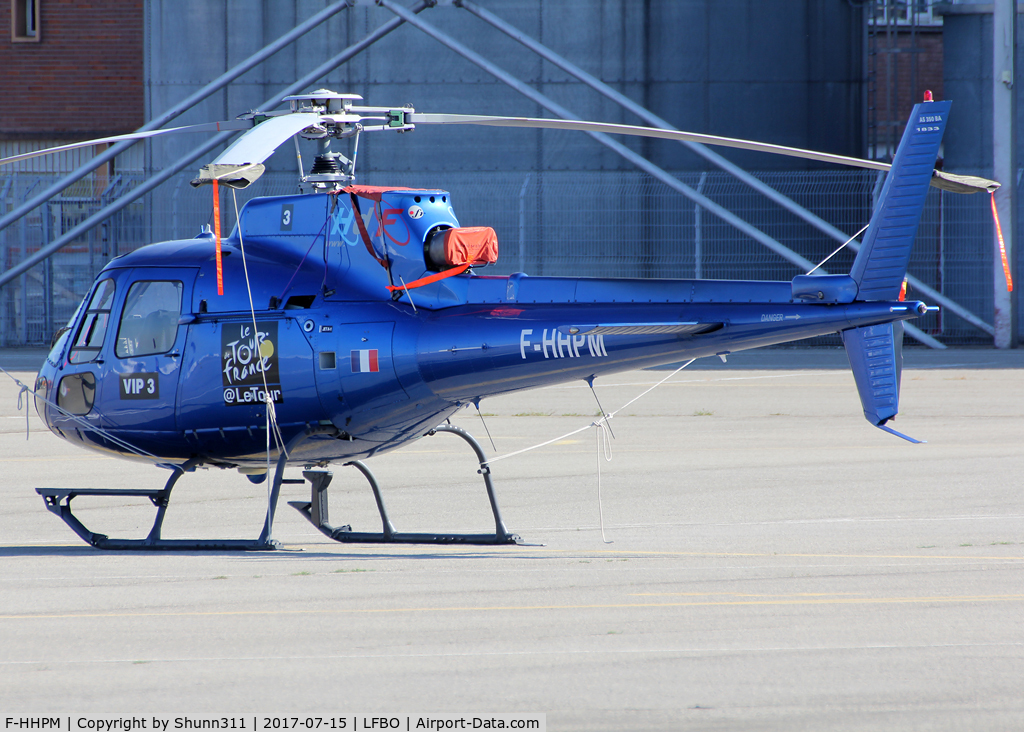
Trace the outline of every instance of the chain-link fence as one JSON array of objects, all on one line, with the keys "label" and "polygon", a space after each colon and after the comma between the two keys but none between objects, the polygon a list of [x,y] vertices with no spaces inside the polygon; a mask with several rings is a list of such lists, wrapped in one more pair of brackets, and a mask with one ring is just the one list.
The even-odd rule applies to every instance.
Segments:
[{"label": "chain-link fence", "polygon": [[[591,172],[392,174],[382,172],[363,174],[361,183],[447,189],[462,226],[488,225],[498,232],[501,259],[491,273],[524,271],[531,275],[787,280],[800,273],[796,267],[674,191],[638,172]],[[53,332],[66,322],[101,268],[112,258],[154,241],[191,238],[213,217],[209,187],[196,191],[187,184],[192,174],[181,174],[111,217],[106,222],[0,290],[0,345],[47,345]],[[931,189],[909,272],[990,323],[992,319],[992,218],[985,195],[962,196]],[[5,271],[145,179],[142,175],[124,173],[98,186],[86,178],[32,214],[0,232],[2,267]],[[759,178],[851,236],[867,222],[880,182],[879,174],[865,171],[819,172],[756,173]],[[839,244],[725,173],[677,173],[678,178],[809,260],[819,263]],[[939,311],[914,322],[947,344],[988,344],[992,339],[952,313]],[[56,177],[37,173],[17,173],[0,182],[0,214],[53,183]],[[238,192],[239,206],[256,195],[279,195],[298,191],[294,175],[266,174],[253,188]],[[825,265],[829,272],[848,272],[854,256],[848,248]],[[229,196],[223,207],[226,227],[234,216]]]}]

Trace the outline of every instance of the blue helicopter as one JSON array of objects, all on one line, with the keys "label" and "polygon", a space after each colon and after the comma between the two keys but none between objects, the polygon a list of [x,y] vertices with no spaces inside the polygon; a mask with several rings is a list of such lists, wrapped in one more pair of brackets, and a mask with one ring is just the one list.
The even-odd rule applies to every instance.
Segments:
[{"label": "blue helicopter", "polygon": [[[193,239],[152,244],[110,261],[57,338],[35,382],[36,410],[54,435],[93,450],[172,470],[160,489],[38,489],[47,506],[88,543],[101,549],[273,549],[272,526],[282,483],[310,483],[311,501],[294,504],[322,533],[339,542],[517,543],[502,521],[485,452],[472,436],[446,421],[459,410],[490,396],[655,366],[835,333],[841,334],[868,422],[905,439],[887,424],[898,412],[903,322],[929,310],[924,302],[903,300],[901,289],[929,184],[966,193],[999,184],[938,173],[934,167],[951,103],[928,101],[915,105],[850,274],[801,275],[788,282],[490,276],[475,271],[498,260],[497,239],[492,228],[460,226],[448,191],[355,185],[355,159],[329,151],[329,142],[373,131],[411,131],[419,124],[474,124],[583,130],[700,141],[871,167],[890,166],[771,145],[642,127],[544,119],[419,114],[413,110],[358,106],[359,96],[322,91],[290,98],[288,111],[248,115],[230,124],[247,130],[192,182],[213,185],[216,229]],[[484,534],[401,533],[390,522],[376,479],[363,461],[442,430],[464,438],[477,455],[496,529]],[[256,483],[272,476],[265,524],[256,540],[174,540],[161,537],[162,524],[175,481],[202,465],[236,469]],[[219,237],[219,186],[242,188],[257,180],[270,153],[295,135],[320,141],[319,154],[298,195],[255,198],[242,207],[230,236]],[[121,540],[91,531],[73,514],[70,502],[79,495],[132,496],[150,499],[158,512],[147,538]],[[376,499],[383,531],[362,533],[331,525],[326,504],[331,462],[354,466],[367,478]],[[303,481],[283,477],[288,466],[304,466]]]}]

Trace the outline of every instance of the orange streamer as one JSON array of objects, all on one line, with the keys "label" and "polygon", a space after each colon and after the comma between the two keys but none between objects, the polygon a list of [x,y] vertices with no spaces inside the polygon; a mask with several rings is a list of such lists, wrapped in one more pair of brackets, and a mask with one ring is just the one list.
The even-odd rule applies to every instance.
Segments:
[{"label": "orange streamer", "polygon": [[221,228],[218,181],[215,177],[212,181],[213,197],[214,230],[216,259],[216,274],[218,295],[223,295],[223,276],[222,261],[221,238]]},{"label": "orange streamer", "polygon": [[995,199],[995,193],[991,192],[991,204],[996,230],[1000,253],[1008,292],[1012,292],[1013,286],[1009,264],[1006,252],[1004,237],[1002,232]]}]

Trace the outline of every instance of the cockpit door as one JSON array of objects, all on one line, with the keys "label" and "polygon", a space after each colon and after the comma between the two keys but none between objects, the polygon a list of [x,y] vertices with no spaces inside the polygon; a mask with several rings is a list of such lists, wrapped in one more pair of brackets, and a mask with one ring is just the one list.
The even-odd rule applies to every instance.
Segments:
[{"label": "cockpit door", "polygon": [[150,432],[172,432],[177,429],[175,413],[181,360],[188,328],[178,324],[184,305],[191,302],[192,290],[198,268],[135,268],[123,279],[121,287],[123,295],[115,311],[116,319],[111,325],[115,333],[103,379],[102,412],[109,427]]}]

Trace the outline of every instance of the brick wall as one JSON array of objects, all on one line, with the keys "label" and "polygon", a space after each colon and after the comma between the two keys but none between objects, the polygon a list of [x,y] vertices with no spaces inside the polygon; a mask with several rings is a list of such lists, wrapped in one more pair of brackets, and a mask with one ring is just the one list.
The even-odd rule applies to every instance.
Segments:
[{"label": "brick wall", "polygon": [[131,131],[143,124],[143,0],[40,0],[40,42],[16,42],[11,39],[11,0],[0,1],[0,138],[76,138]]},{"label": "brick wall", "polygon": [[[897,34],[895,46],[901,52],[885,53],[880,48],[886,44],[884,32],[880,33],[877,52],[869,55],[869,72],[875,71],[876,92],[869,100],[869,105],[874,106],[874,118],[879,124],[890,120],[897,122],[895,136],[896,143],[902,134],[905,123],[914,104],[923,101],[924,90],[931,90],[936,101],[944,100],[943,75],[943,36],[940,28],[919,30],[913,43],[919,51],[912,54],[909,50],[913,44],[910,32],[901,32]],[[891,96],[888,90],[891,77],[895,82],[895,110],[889,110]],[[878,131],[880,144],[889,139],[891,132],[880,127]],[[914,55],[918,60],[913,86],[911,82],[911,60]],[[893,66],[890,72],[890,62]]]}]

